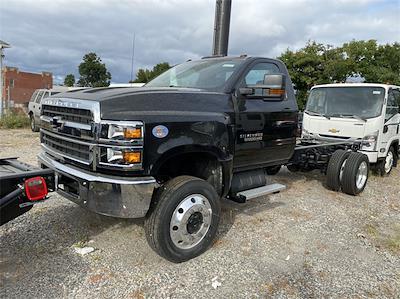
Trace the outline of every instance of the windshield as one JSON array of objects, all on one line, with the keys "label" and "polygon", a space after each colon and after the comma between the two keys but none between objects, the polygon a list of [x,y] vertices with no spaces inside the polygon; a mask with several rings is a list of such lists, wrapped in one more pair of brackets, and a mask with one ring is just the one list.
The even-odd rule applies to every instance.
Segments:
[{"label": "windshield", "polygon": [[228,60],[223,60],[209,59],[211,60],[191,61],[178,65],[170,69],[146,84],[147,87],[180,87],[195,88],[213,90],[222,91],[224,86],[227,81],[242,62],[243,60],[236,59]]},{"label": "windshield", "polygon": [[334,116],[341,117],[363,118],[363,119],[376,117],[381,114],[385,91],[382,87],[321,87],[312,90],[309,96],[305,112],[321,115],[328,117]]}]

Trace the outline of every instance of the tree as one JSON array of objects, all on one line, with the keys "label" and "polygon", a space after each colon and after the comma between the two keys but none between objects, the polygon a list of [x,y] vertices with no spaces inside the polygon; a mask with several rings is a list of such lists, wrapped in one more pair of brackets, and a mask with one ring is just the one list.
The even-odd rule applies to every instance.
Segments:
[{"label": "tree", "polygon": [[146,83],[158,76],[167,70],[171,67],[168,62],[163,62],[155,65],[152,70],[146,69],[139,69],[137,73],[136,78],[133,82],[136,83]]},{"label": "tree", "polygon": [[79,71],[80,77],[78,81],[78,85],[84,87],[102,87],[110,85],[111,74],[107,70],[105,65],[100,58],[96,53],[91,52],[83,56],[83,60],[79,66]]},{"label": "tree", "polygon": [[279,57],[286,65],[290,74],[297,93],[297,100],[299,108],[303,109],[307,99],[307,94],[311,87],[317,84],[321,84],[339,82],[345,82],[347,77],[351,75],[348,64],[342,51],[340,48],[335,48],[330,45],[324,45],[310,40],[305,47],[296,52],[290,51],[289,49]]},{"label": "tree", "polygon": [[69,74],[65,76],[64,81],[64,85],[70,87],[74,86],[75,82],[75,76],[73,74]]},{"label": "tree", "polygon": [[279,58],[285,63],[297,91],[297,96],[298,106],[302,109],[306,103],[308,90],[314,85],[327,83],[344,82],[350,78],[355,77],[366,82],[400,84],[400,43],[382,45],[378,45],[375,40],[363,41],[354,41],[354,40],[337,47],[317,43],[314,41],[309,41],[304,48],[297,51],[286,50]]},{"label": "tree", "polygon": [[376,40],[362,41],[353,41],[343,44],[343,51],[350,61],[352,70],[360,76],[367,82],[400,84],[400,43],[378,45]]}]

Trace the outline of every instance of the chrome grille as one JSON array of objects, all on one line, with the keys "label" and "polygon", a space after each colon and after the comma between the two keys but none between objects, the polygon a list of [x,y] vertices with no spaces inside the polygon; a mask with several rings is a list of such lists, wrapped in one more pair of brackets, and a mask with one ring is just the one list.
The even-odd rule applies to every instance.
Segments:
[{"label": "chrome grille", "polygon": [[42,105],[42,115],[46,116],[47,117],[52,118],[56,116],[61,117],[63,120],[83,124],[88,124],[90,125],[93,119],[93,116],[91,110],[72,108],[66,107],[62,107],[46,105]]},{"label": "chrome grille", "polygon": [[108,121],[100,119],[100,102],[96,101],[67,98],[53,98],[49,97],[42,103],[41,124],[41,143],[44,151],[58,160],[67,161],[72,161],[84,164],[86,168],[96,171],[97,168],[114,170],[119,169],[128,171],[134,169],[141,169],[143,163],[108,163],[107,150],[111,149],[117,152],[130,151],[140,151],[142,157],[143,151],[143,138],[135,140],[116,140],[108,136],[108,130],[110,125],[128,125],[140,128],[143,136],[144,126],[141,121],[122,122]]},{"label": "chrome grille", "polygon": [[58,135],[42,130],[41,135],[41,142],[45,149],[55,156],[59,156],[83,163],[89,165],[91,162],[91,155],[90,150],[91,144],[84,142],[78,142],[75,140]]}]

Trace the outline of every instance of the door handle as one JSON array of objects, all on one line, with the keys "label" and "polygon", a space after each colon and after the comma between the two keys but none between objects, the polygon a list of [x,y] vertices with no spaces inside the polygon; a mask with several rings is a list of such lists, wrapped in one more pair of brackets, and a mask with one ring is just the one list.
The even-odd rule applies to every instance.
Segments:
[{"label": "door handle", "polygon": [[296,125],[296,122],[292,121],[278,121],[273,124],[273,127],[278,128],[287,127],[291,127]]}]

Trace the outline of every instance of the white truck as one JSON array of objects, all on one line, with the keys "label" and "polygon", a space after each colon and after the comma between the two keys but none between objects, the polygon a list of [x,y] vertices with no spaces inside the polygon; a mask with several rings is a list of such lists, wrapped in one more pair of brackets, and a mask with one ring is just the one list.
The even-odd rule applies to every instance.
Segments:
[{"label": "white truck", "polygon": [[55,86],[51,89],[38,89],[34,91],[29,102],[28,107],[28,115],[30,119],[31,127],[32,132],[39,132],[40,117],[41,107],[42,100],[50,96],[63,92],[74,90],[79,90],[84,88],[82,87],[71,87],[59,86]]},{"label": "white truck", "polygon": [[340,84],[315,85],[310,92],[303,118],[302,137],[322,141],[344,141],[361,140],[363,145],[359,151],[367,155],[372,168],[382,175],[388,175],[396,165],[399,158],[400,124],[400,86],[366,83],[344,83]]}]

